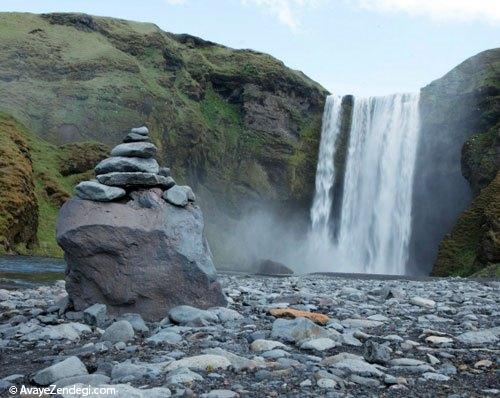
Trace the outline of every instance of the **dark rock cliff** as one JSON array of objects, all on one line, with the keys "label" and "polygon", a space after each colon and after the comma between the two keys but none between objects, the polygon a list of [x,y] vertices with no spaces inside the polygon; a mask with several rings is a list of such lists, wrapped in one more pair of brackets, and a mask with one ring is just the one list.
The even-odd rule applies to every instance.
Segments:
[{"label": "dark rock cliff", "polygon": [[354,97],[351,95],[347,95],[342,98],[341,110],[340,133],[337,138],[335,145],[336,150],[334,159],[335,171],[334,184],[332,188],[332,209],[331,213],[332,237],[337,240],[340,226],[340,218],[342,210],[342,201],[344,189],[345,172],[347,161],[351,128],[352,116],[354,101]]},{"label": "dark rock cliff", "polygon": [[281,62],[268,55],[249,50],[235,50],[188,35],[177,35],[164,32],[155,25],[79,14],[54,14],[40,15],[13,13],[0,13],[0,108],[20,120],[30,130],[51,143],[62,144],[93,140],[108,144],[116,144],[131,125],[149,125],[154,141],[160,149],[160,160],[171,167],[181,182],[189,183],[198,193],[207,218],[208,232],[215,231],[218,223],[224,226],[240,216],[247,203],[269,204],[283,208],[285,203],[295,209],[305,210],[313,193],[318,141],[326,90],[300,72],[289,69]]},{"label": "dark rock cliff", "polygon": [[[412,273],[426,274],[432,270],[433,275],[467,275],[495,261],[492,254],[484,256],[481,242],[491,242],[486,236],[498,235],[498,188],[493,181],[499,168],[499,158],[500,82],[500,48],[483,52],[467,60],[442,77],[422,89],[420,102],[422,126],[417,156],[413,203],[413,233],[411,245]],[[471,203],[472,198],[487,187],[484,191]],[[461,214],[469,205],[469,210]],[[496,222],[494,215],[496,207]]]}]

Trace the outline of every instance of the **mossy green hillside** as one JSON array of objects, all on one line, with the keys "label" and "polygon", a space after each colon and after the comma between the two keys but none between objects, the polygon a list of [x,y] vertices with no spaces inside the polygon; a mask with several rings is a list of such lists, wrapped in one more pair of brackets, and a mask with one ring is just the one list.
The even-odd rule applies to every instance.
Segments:
[{"label": "mossy green hillside", "polygon": [[[300,72],[289,69],[281,62],[268,55],[249,50],[235,50],[186,35],[175,35],[164,32],[154,25],[78,14],[53,14],[43,15],[4,13],[0,16],[0,86],[6,94],[0,101],[0,106],[21,120],[33,131],[52,142],[63,143],[93,139],[110,144],[117,143],[131,125],[147,123],[163,152],[164,161],[172,166],[177,173],[193,184],[198,183],[205,172],[225,178],[232,177],[242,164],[255,159],[271,179],[267,164],[289,170],[274,178],[287,199],[307,197],[311,193],[291,188],[297,184],[288,178],[296,174],[296,156],[308,157],[299,166],[314,167],[316,148],[302,154],[304,132],[319,136],[318,118],[321,114],[326,91]],[[272,125],[266,118],[266,109],[277,114],[281,126]],[[308,169],[308,180],[303,182],[310,192],[312,172]],[[279,161],[265,162],[276,154]],[[267,102],[262,106],[254,106],[258,101]]]},{"label": "mossy green hillside", "polygon": [[0,251],[5,252],[62,257],[62,253],[55,240],[55,225],[59,208],[70,196],[74,185],[92,174],[93,163],[102,159],[106,152],[101,144],[93,142],[76,143],[59,147],[39,138],[10,116],[3,113],[0,116],[0,188],[3,193],[0,199]]},{"label": "mossy green hillside", "polygon": [[[300,72],[288,68],[280,61],[268,55],[249,50],[235,50],[188,35],[178,35],[164,32],[155,25],[80,14],[44,14],[0,13],[0,108],[17,118],[31,131],[48,142],[58,145],[84,141],[97,141],[111,146],[119,142],[131,126],[146,124],[159,151],[160,163],[170,166],[178,182],[191,184],[197,193],[209,225],[221,220],[238,218],[245,202],[298,204],[306,215],[307,206],[314,189],[314,178],[322,111],[327,91]],[[223,234],[214,233],[208,238],[215,247],[215,240],[224,240]],[[68,184],[71,179],[63,177],[64,183]]]},{"label": "mossy green hillside", "polygon": [[23,133],[22,128],[16,121],[4,114],[0,114],[0,235],[0,251],[9,250],[21,244],[32,246],[36,243],[36,228],[38,221],[38,206],[35,194],[35,185],[32,158],[29,149],[29,145]]}]

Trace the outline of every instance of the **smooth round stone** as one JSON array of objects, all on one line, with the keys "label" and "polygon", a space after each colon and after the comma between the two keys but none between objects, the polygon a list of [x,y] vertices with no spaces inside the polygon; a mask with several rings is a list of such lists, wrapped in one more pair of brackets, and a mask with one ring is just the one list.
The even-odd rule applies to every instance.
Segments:
[{"label": "smooth round stone", "polygon": [[77,356],[73,356],[37,372],[34,376],[33,379],[37,384],[42,385],[49,385],[57,380],[58,380],[74,376],[79,376],[89,374],[85,366]]},{"label": "smooth round stone", "polygon": [[317,380],[317,386],[324,389],[333,389],[337,386],[337,382],[335,380],[324,378]]},{"label": "smooth round stone", "polygon": [[97,303],[85,309],[83,315],[85,323],[90,325],[101,326],[105,324],[107,313],[107,307],[103,304]]},{"label": "smooth round stone", "polygon": [[417,306],[428,308],[434,308],[436,304],[435,301],[417,296],[410,298],[410,303]]},{"label": "smooth round stone", "polygon": [[169,384],[180,384],[191,383],[195,381],[203,381],[203,377],[197,373],[192,371],[187,368],[179,368],[172,371],[167,374],[166,383]]},{"label": "smooth round stone", "polygon": [[180,368],[188,368],[192,370],[197,370],[206,371],[207,368],[216,369],[226,369],[231,366],[231,362],[226,358],[219,355],[215,355],[205,354],[189,357],[183,358],[170,363],[169,365],[164,368],[167,372]]},{"label": "smooth round stone", "polygon": [[126,342],[134,338],[134,331],[131,325],[128,321],[124,320],[120,320],[112,324],[107,328],[102,336],[102,341],[110,341],[111,343]]},{"label": "smooth round stone", "polygon": [[94,373],[96,374],[91,374],[76,376],[69,377],[58,380],[54,383],[57,387],[57,388],[61,388],[75,384],[81,383],[87,386],[91,385],[92,386],[97,386],[108,383],[110,381],[110,377],[102,374]]},{"label": "smooth round stone", "polygon": [[106,202],[115,200],[126,195],[126,191],[121,188],[108,186],[98,182],[92,181],[83,181],[78,184],[75,188],[76,195],[82,199],[89,200]]},{"label": "smooth round stone", "polygon": [[440,381],[447,381],[451,378],[448,376],[436,373],[430,372],[426,372],[421,375],[427,380]]},{"label": "smooth round stone", "polygon": [[142,126],[140,127],[132,128],[131,131],[131,133],[134,133],[142,135],[148,135],[149,133],[149,131],[147,127],[146,126]]},{"label": "smooth round stone", "polygon": [[157,333],[146,339],[146,343],[147,342],[152,345],[165,344],[169,344],[174,345],[180,343],[182,340],[182,338],[179,334],[165,330],[162,330]]},{"label": "smooth round stone", "polygon": [[140,314],[132,313],[126,313],[122,315],[121,315],[118,320],[125,320],[129,322],[133,328],[135,332],[144,333],[145,333],[149,332],[149,328],[148,328]]},{"label": "smooth round stone", "polygon": [[147,142],[134,142],[130,143],[126,143],[120,144],[113,148],[111,152],[111,156],[137,157],[144,158],[150,158],[155,156],[157,152],[157,148],[154,144]]},{"label": "smooth round stone", "polygon": [[153,158],[125,157],[118,156],[104,159],[95,167],[95,171],[96,175],[104,174],[114,172],[141,172],[157,174],[159,170],[159,166],[156,160]]},{"label": "smooth round stone", "polygon": [[262,357],[268,359],[276,359],[285,357],[290,355],[289,353],[284,350],[280,349],[272,349],[274,350],[267,351],[261,354]]},{"label": "smooth round stone", "polygon": [[339,345],[341,345],[329,338],[319,338],[317,339],[308,340],[301,344],[300,347],[301,349],[322,351],[327,350],[328,350]]},{"label": "smooth round stone", "polygon": [[454,340],[450,338],[442,336],[436,336],[432,335],[425,338],[425,341],[430,344],[436,346],[444,346],[452,344]]},{"label": "smooth round stone", "polygon": [[196,200],[196,197],[191,187],[187,186],[180,186],[186,193],[188,200],[188,201],[193,202]]},{"label": "smooth round stone", "polygon": [[226,390],[218,389],[217,390],[213,390],[208,393],[203,395],[204,398],[236,398],[240,395],[235,392],[230,390]]},{"label": "smooth round stone", "polygon": [[168,312],[169,317],[174,323],[182,325],[188,324],[195,321],[199,319],[207,321],[209,323],[215,323],[218,321],[218,317],[214,313],[201,309],[186,305],[181,305],[173,308]]},{"label": "smooth round stone", "polygon": [[364,359],[371,363],[375,363],[384,364],[391,360],[391,349],[387,346],[376,342],[372,340],[365,341],[364,350]]},{"label": "smooth round stone", "polygon": [[188,196],[186,193],[185,189],[177,185],[169,189],[163,194],[163,198],[169,203],[178,206],[185,207],[188,203]]},{"label": "smooth round stone", "polygon": [[110,172],[112,173],[101,174],[96,176],[97,180],[102,184],[109,186],[121,187],[124,186],[162,186],[168,188],[172,187],[175,182],[171,179],[153,173],[133,172]]},{"label": "smooth round stone", "polygon": [[149,142],[151,141],[149,137],[144,135],[134,133],[130,133],[124,138],[123,142],[125,143],[134,142]]},{"label": "smooth round stone", "polygon": [[255,352],[269,351],[274,349],[277,348],[282,348],[280,347],[286,348],[286,346],[282,343],[278,341],[261,339],[257,339],[251,343],[251,350]]}]

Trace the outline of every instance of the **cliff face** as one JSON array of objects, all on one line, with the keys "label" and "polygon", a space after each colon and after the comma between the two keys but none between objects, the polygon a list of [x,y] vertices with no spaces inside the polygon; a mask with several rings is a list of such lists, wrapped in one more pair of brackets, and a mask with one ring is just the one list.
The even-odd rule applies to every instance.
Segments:
[{"label": "cliff face", "polygon": [[439,79],[422,89],[420,102],[422,126],[417,156],[413,203],[414,213],[414,224],[411,248],[412,268],[413,273],[427,273],[432,269],[426,268],[434,264],[432,275],[468,275],[489,264],[498,262],[498,258],[489,250],[490,255],[483,255],[482,242],[492,242],[487,236],[498,236],[498,186],[494,179],[499,169],[499,159],[500,81],[500,48],[483,52],[467,60]]},{"label": "cliff face", "polygon": [[461,213],[450,234],[446,235],[439,248],[437,259],[431,274],[438,276],[456,275],[461,276],[468,276],[477,273],[481,275],[485,269],[489,269],[492,274],[500,277],[499,267],[500,257],[500,172],[496,177],[475,197],[467,210]]},{"label": "cliff face", "polygon": [[332,236],[337,241],[339,232],[342,208],[342,201],[344,190],[345,172],[349,146],[353,107],[354,103],[354,96],[348,95],[343,97],[341,106],[342,110],[341,111],[340,132],[337,138],[335,145],[336,150],[334,160],[335,173],[334,182],[332,189],[332,209],[331,214]]},{"label": "cliff face", "polygon": [[326,91],[300,72],[289,69],[281,62],[268,55],[248,50],[235,50],[188,35],[176,35],[164,32],[154,25],[79,14],[52,14],[44,15],[1,13],[0,21],[0,108],[17,118],[39,136],[54,144],[93,140],[108,144],[116,144],[131,125],[147,124],[160,151],[161,161],[170,166],[182,182],[189,183],[198,192],[208,220],[209,233],[216,220],[230,220],[239,217],[243,203],[253,202],[295,205],[302,209],[313,193],[318,141]]}]

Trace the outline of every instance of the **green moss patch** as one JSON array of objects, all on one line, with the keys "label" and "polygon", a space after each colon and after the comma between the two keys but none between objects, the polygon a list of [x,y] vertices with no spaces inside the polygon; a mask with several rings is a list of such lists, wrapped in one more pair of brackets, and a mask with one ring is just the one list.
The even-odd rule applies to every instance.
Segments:
[{"label": "green moss patch", "polygon": [[485,188],[479,194],[472,202],[468,210],[462,213],[450,234],[445,237],[439,249],[437,260],[432,272],[436,276],[469,276],[480,271],[488,261],[498,262],[498,235],[498,221],[500,217],[500,172],[493,181]]},{"label": "green moss patch", "polygon": [[95,142],[84,142],[65,145],[61,147],[49,143],[32,133],[11,117],[4,113],[0,113],[0,189],[3,193],[0,197],[0,250],[7,252],[58,257],[62,256],[62,252],[55,240],[55,226],[59,209],[70,196],[74,185],[83,180],[92,178],[94,163],[106,156],[107,147]]}]

